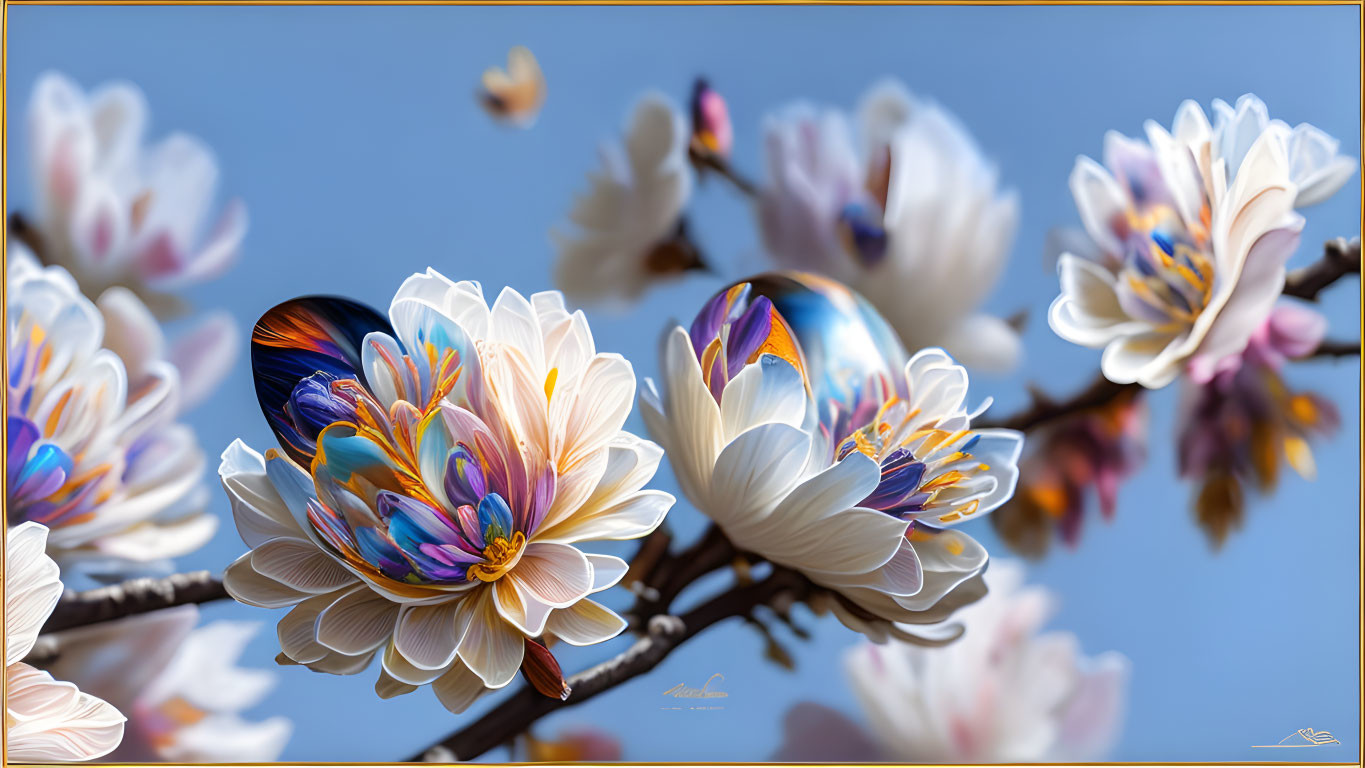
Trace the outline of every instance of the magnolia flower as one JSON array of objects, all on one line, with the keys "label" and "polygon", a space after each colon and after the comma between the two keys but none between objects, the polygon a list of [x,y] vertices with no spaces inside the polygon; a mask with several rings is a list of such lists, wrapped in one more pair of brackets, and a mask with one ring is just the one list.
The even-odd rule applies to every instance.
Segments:
[{"label": "magnolia flower", "polygon": [[45,554],[47,529],[37,523],[27,522],[11,528],[7,533],[5,571],[6,703],[5,736],[6,758],[16,762],[77,761],[98,758],[112,751],[122,739],[125,719],[114,706],[79,690],[73,683],[56,681],[50,673],[23,663],[63,591],[58,565]]},{"label": "magnolia flower", "polygon": [[47,544],[60,560],[103,572],[145,567],[195,550],[212,537],[218,520],[203,512],[204,495],[199,486],[204,460],[191,430],[174,422],[179,381],[173,365],[148,354],[128,356],[129,367],[117,353],[103,347],[105,322],[98,308],[82,295],[68,273],[59,267],[42,268],[23,251],[10,251],[7,275],[7,321],[8,403],[6,513],[10,525],[33,520],[51,529]]},{"label": "magnolia flower", "polygon": [[234,666],[246,645],[259,629],[255,623],[219,621],[195,630],[200,614],[195,606],[184,606],[61,632],[56,637],[61,652],[51,670],[114,704],[129,717],[125,737],[110,759],[123,762],[269,762],[278,758],[293,729],[288,718],[274,717],[258,722],[246,722],[239,713],[262,702],[276,682],[271,672]]},{"label": "magnolia flower", "polygon": [[887,622],[936,624],[962,604],[978,597],[987,554],[982,545],[951,527],[995,509],[1013,493],[1023,435],[1009,430],[972,430],[965,405],[967,372],[940,349],[923,350],[908,359],[891,331],[866,301],[833,281],[806,273],[773,273],[736,284],[709,300],[688,330],[677,326],[664,341],[662,391],[649,379],[641,396],[642,413],[652,436],[664,446],[684,494],[740,548],[801,572],[838,596],[816,606],[833,610],[847,626],[878,636],[912,636]]},{"label": "magnolia flower", "polygon": [[999,534],[1016,552],[1038,558],[1046,553],[1055,530],[1066,545],[1074,548],[1079,542],[1088,499],[1093,493],[1105,521],[1114,519],[1120,485],[1137,471],[1145,460],[1147,409],[1139,390],[1127,389],[1101,406],[1092,407],[1045,425],[1030,436],[1031,451],[1020,464],[1021,476],[1015,496],[990,518]]},{"label": "magnolia flower", "polygon": [[1247,484],[1267,495],[1276,487],[1281,463],[1286,461],[1300,476],[1311,480],[1317,474],[1309,440],[1335,432],[1341,422],[1336,406],[1316,393],[1291,391],[1281,373],[1285,360],[1303,357],[1316,350],[1328,326],[1322,315],[1301,305],[1281,301],[1253,334],[1241,355],[1211,363],[1200,361],[1193,368],[1210,373],[1202,384],[1190,377],[1183,388],[1178,444],[1180,474],[1200,483],[1195,502],[1196,519],[1215,547],[1221,546],[1229,534],[1242,525]]},{"label": "magnolia flower", "polygon": [[680,113],[662,96],[650,94],[638,103],[626,134],[624,152],[612,145],[601,148],[601,171],[590,176],[591,189],[576,200],[569,216],[577,231],[551,233],[560,254],[555,269],[555,283],[574,302],[600,302],[611,299],[636,300],[652,282],[706,266],[685,234],[683,214],[694,181],[687,157],[689,134]]},{"label": "magnolia flower", "polygon": [[1048,313],[1052,329],[1068,341],[1104,350],[1101,369],[1110,380],[1158,388],[1170,383],[1193,356],[1216,360],[1242,352],[1253,330],[1263,322],[1283,287],[1286,261],[1295,249],[1305,220],[1293,208],[1322,200],[1345,181],[1344,158],[1334,157],[1336,143],[1308,124],[1292,130],[1282,122],[1265,120],[1265,106],[1252,96],[1243,96],[1236,111],[1219,102],[1215,104],[1216,122],[1212,127],[1200,107],[1190,100],[1180,106],[1171,132],[1148,120],[1146,143],[1111,132],[1105,137],[1105,166],[1081,156],[1071,176],[1071,187],[1088,237],[1066,236],[1058,265],[1062,290]]},{"label": "magnolia flower", "polygon": [[563,694],[557,666],[537,637],[581,646],[605,641],[625,629],[625,620],[586,596],[614,585],[627,570],[620,558],[580,552],[580,541],[637,538],[655,529],[674,500],[666,493],[642,489],[662,458],[660,448],[621,429],[631,407],[635,384],[631,365],[618,355],[597,352],[584,315],[568,313],[558,292],[537,293],[528,300],[507,288],[489,309],[478,283],[450,281],[432,270],[410,277],[397,292],[387,319],[367,307],[342,299],[308,298],[286,302],[267,313],[256,325],[252,354],[258,397],[283,450],[269,449],[263,457],[237,440],[225,451],[220,471],[242,538],[253,549],[229,567],[224,583],[232,596],[252,606],[294,608],[278,625],[283,661],[338,675],[360,672],[377,653],[383,658],[377,692],[387,698],[430,683],[446,708],[460,713],[487,689],[506,686],[522,666],[543,693]]},{"label": "magnolia flower", "polygon": [[1024,572],[1014,563],[996,562],[986,576],[990,592],[983,600],[961,611],[961,619],[968,629],[961,640],[944,648],[927,649],[900,643],[876,646],[866,642],[846,655],[847,673],[883,759],[896,762],[973,763],[1093,762],[1106,756],[1122,724],[1129,662],[1113,651],[1092,659],[1081,656],[1075,636],[1065,632],[1039,633],[1052,611],[1053,596],[1042,588],[1023,588]]},{"label": "magnolia flower", "polygon": [[997,173],[956,118],[938,105],[911,96],[900,83],[888,81],[875,86],[864,99],[859,116],[862,150],[855,150],[847,116],[833,110],[818,112],[802,104],[768,119],[765,129],[768,181],[759,196],[758,215],[765,249],[779,267],[817,272],[839,280],[865,296],[880,311],[910,350],[939,345],[968,366],[1000,370],[1011,368],[1020,356],[1020,343],[1015,331],[1000,318],[974,312],[998,279],[1010,251],[1018,219],[1017,194],[998,190]]},{"label": "magnolia flower", "polygon": [[[62,74],[46,73],[36,83],[29,110],[30,151],[35,188],[37,251],[43,262],[68,269],[87,296],[97,297],[116,285],[131,291],[161,317],[184,309],[176,293],[189,286],[218,276],[234,261],[247,227],[246,208],[236,199],[228,204],[212,232],[200,238],[214,195],[219,170],[211,151],[197,139],[177,132],[153,146],[143,146],[147,111],[143,94],[129,83],[106,84],[88,96]],[[185,409],[202,401],[231,367],[239,339],[228,315],[217,311],[196,319],[168,350],[168,358],[183,372]]]}]

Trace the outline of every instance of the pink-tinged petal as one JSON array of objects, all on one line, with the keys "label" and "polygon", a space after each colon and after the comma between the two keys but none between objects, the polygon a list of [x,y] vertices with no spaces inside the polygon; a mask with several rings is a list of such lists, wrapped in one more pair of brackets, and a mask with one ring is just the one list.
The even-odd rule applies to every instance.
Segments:
[{"label": "pink-tinged petal", "polygon": [[1273,309],[1267,322],[1268,340],[1272,348],[1285,357],[1293,359],[1307,356],[1317,349],[1327,331],[1327,320],[1322,314],[1306,306],[1290,301],[1282,301]]},{"label": "pink-tinged petal", "polygon": [[132,292],[121,286],[113,286],[99,296],[97,303],[104,320],[105,330],[103,345],[112,351],[123,361],[130,381],[138,383],[150,374],[149,365],[165,357],[165,340],[156,318],[143,302]]},{"label": "pink-tinged petal", "polygon": [[463,663],[458,661],[447,672],[433,683],[433,690],[441,704],[449,711],[455,714],[461,714],[489,689],[485,686],[482,679]]},{"label": "pink-tinged petal", "polygon": [[358,655],[375,650],[393,635],[400,607],[362,584],[354,588],[320,613],[317,623],[317,640],[323,645],[339,653],[350,655]]},{"label": "pink-tinged petal", "polygon": [[501,617],[496,608],[492,590],[482,590],[481,594],[474,596],[479,601],[474,607],[474,616],[457,656],[490,688],[500,688],[506,686],[515,676],[520,667],[524,652],[524,636]]},{"label": "pink-tinged petal", "polygon": [[567,608],[553,611],[550,615],[545,627],[547,632],[572,645],[579,646],[593,645],[616,637],[626,628],[627,622],[608,608],[594,601],[585,599]]},{"label": "pink-tinged petal", "polygon": [[312,542],[293,538],[282,538],[266,542],[252,551],[252,568],[257,572],[296,590],[313,594],[329,593],[356,581],[356,577],[333,558],[319,549]]},{"label": "pink-tinged petal", "polygon": [[211,312],[201,318],[194,327],[178,335],[171,343],[168,358],[180,372],[180,407],[182,412],[190,411],[207,400],[233,368],[241,345],[241,333],[234,318],[228,312]]},{"label": "pink-tinged petal", "polygon": [[592,567],[583,553],[570,545],[545,542],[534,542],[527,546],[520,560],[508,575],[530,596],[551,607],[562,608],[582,599],[592,587]]},{"label": "pink-tinged petal", "polygon": [[239,602],[249,605],[266,608],[277,608],[295,605],[312,596],[308,593],[290,587],[255,571],[252,566],[252,553],[248,552],[236,560],[224,573],[224,587],[229,594]]},{"label": "pink-tinged petal", "polygon": [[461,600],[452,600],[433,606],[404,606],[399,615],[394,634],[394,647],[411,664],[422,669],[441,669],[446,667],[455,659],[456,651],[466,634],[472,615],[472,607],[467,605],[469,598]]}]

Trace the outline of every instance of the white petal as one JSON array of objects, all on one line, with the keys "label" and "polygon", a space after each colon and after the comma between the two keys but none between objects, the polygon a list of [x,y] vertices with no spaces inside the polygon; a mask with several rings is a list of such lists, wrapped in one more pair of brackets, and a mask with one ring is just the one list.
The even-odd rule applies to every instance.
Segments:
[{"label": "white petal", "polygon": [[469,601],[457,599],[430,606],[404,606],[399,614],[394,634],[394,646],[403,657],[417,667],[425,669],[440,669],[449,665],[454,658],[456,651],[468,628],[473,612],[464,604]]},{"label": "white petal", "polygon": [[376,649],[393,635],[398,614],[399,606],[376,593],[365,585],[359,585],[322,611],[317,619],[317,638],[319,643],[339,653],[350,655],[359,655]]},{"label": "white petal", "polygon": [[468,632],[458,651],[458,656],[489,688],[500,688],[506,686],[515,676],[520,667],[525,649],[524,637],[503,619],[498,613],[490,590],[483,590]]},{"label": "white petal", "polygon": [[527,546],[519,562],[507,575],[531,596],[552,607],[565,607],[583,598],[592,587],[592,568],[584,554],[574,547],[564,544],[536,541]]},{"label": "white petal", "polygon": [[726,526],[737,518],[741,522],[770,508],[799,480],[801,471],[810,449],[810,436],[798,428],[779,423],[767,423],[755,427],[739,436],[728,444],[717,459],[707,507],[703,510]]},{"label": "white petal", "polygon": [[28,654],[41,630],[62,594],[63,588],[57,563],[45,554],[48,529],[38,523],[26,522],[10,529],[7,534],[5,566],[5,609],[6,665],[14,664]]},{"label": "white petal", "polygon": [[572,645],[579,646],[591,645],[609,640],[622,632],[627,627],[627,622],[609,609],[594,601],[585,599],[567,608],[553,611],[546,624],[546,631]]},{"label": "white petal", "polygon": [[480,697],[489,690],[478,675],[474,674],[465,664],[457,661],[448,672],[434,682],[432,687],[438,699],[447,710],[455,714],[461,714]]},{"label": "white petal", "polygon": [[122,740],[126,718],[108,703],[80,691],[72,684],[53,680],[49,674],[21,663],[6,667],[6,755],[9,760],[28,762],[50,762],[91,760],[110,753]]},{"label": "white petal", "polygon": [[726,385],[721,398],[721,420],[724,430],[724,439],[728,442],[754,426],[767,423],[782,423],[794,427],[800,427],[806,415],[807,396],[802,375],[788,362],[774,355],[763,355],[757,363],[747,365]]},{"label": "white petal", "polygon": [[355,581],[354,575],[326,553],[320,550],[311,542],[293,538],[280,538],[263,543],[252,552],[252,566],[255,571],[299,591],[314,594],[329,593]]},{"label": "white petal", "polygon": [[229,594],[239,602],[258,607],[273,608],[292,606],[312,596],[308,593],[300,591],[256,572],[252,566],[252,553],[248,552],[237,559],[224,573],[224,587]]}]

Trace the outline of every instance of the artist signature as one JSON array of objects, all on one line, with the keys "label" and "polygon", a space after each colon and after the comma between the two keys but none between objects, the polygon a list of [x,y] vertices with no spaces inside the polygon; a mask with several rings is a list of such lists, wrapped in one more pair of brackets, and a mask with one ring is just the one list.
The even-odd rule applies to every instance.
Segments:
[{"label": "artist signature", "polygon": [[1336,745],[1342,743],[1327,731],[1316,731],[1311,728],[1305,728],[1292,733],[1275,744],[1251,745],[1255,748],[1306,748]]},{"label": "artist signature", "polygon": [[[664,691],[662,695],[678,699],[708,699],[727,698],[729,694],[725,691],[713,688],[713,683],[724,682],[724,675],[720,673],[715,673],[699,688],[689,687],[682,682]],[[683,706],[665,706],[660,709],[679,710],[717,710],[725,708],[719,705],[699,705]]]}]

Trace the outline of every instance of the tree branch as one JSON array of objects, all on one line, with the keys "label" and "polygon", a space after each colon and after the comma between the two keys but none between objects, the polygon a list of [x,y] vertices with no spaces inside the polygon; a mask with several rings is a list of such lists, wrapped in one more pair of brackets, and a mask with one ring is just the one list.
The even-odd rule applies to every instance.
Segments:
[{"label": "tree branch", "polygon": [[740,192],[750,198],[756,198],[760,191],[758,185],[741,174],[731,165],[727,159],[710,152],[689,151],[689,156],[694,166],[703,172],[711,171],[716,173],[727,180]]},{"label": "tree branch", "polygon": [[208,570],[176,574],[160,579],[147,578],[133,579],[120,584],[79,592],[69,590],[64,593],[42,629],[44,634],[182,605],[204,603],[229,597],[220,578]]},{"label": "tree branch", "polygon": [[1349,357],[1360,358],[1360,341],[1345,341],[1328,339],[1321,342],[1315,350],[1307,357],[1312,358],[1320,358],[1327,357],[1334,358]]},{"label": "tree branch", "polygon": [[576,705],[651,670],[678,646],[709,627],[726,619],[745,616],[755,608],[785,594],[800,598],[808,594],[814,585],[798,573],[782,568],[777,568],[761,582],[727,591],[682,616],[656,615],[650,619],[645,633],[633,646],[614,658],[571,677],[568,681],[573,693],[563,702],[541,695],[527,685],[479,719],[413,757],[409,761],[447,762],[471,760],[525,732],[535,721],[559,708]]},{"label": "tree branch", "polygon": [[1360,252],[1361,242],[1357,236],[1349,241],[1344,238],[1337,238],[1325,244],[1323,257],[1311,265],[1295,270],[1287,275],[1283,291],[1284,295],[1312,301],[1316,301],[1320,292],[1339,279],[1350,274],[1360,274],[1361,264]]},{"label": "tree branch", "polygon": [[1064,401],[1056,401],[1036,390],[1032,391],[1033,403],[1029,408],[1015,415],[997,420],[986,418],[973,425],[973,428],[1004,428],[1027,431],[1047,422],[1107,404],[1127,391],[1139,389],[1138,384],[1116,384],[1099,374],[1089,387]]}]

